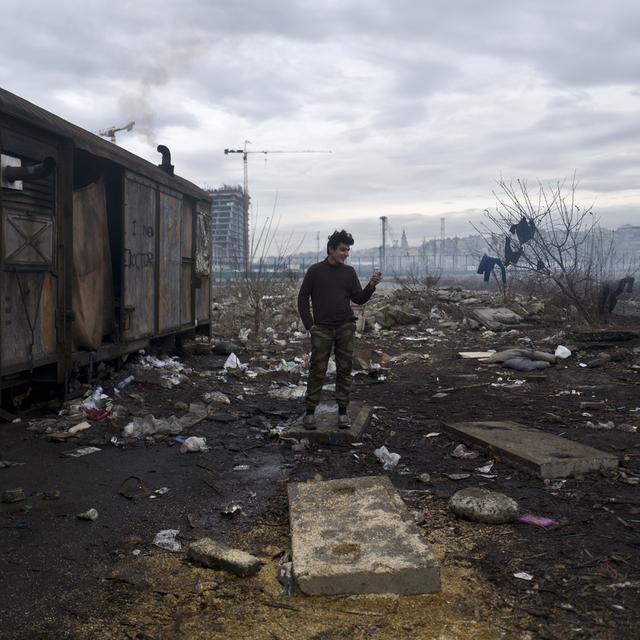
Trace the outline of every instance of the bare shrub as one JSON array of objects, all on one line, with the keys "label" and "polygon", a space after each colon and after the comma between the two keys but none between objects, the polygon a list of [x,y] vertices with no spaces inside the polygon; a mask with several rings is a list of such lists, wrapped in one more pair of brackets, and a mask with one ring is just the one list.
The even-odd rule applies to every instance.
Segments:
[{"label": "bare shrub", "polygon": [[534,288],[547,296],[555,294],[565,301],[565,306],[574,309],[579,319],[590,325],[598,320],[598,298],[601,285],[613,275],[610,271],[613,237],[601,228],[599,219],[593,210],[593,205],[583,206],[576,202],[576,184],[575,178],[568,184],[559,181],[550,185],[539,183],[536,190],[529,189],[524,179],[508,182],[500,179],[495,192],[496,204],[494,211],[485,210],[486,221],[477,229],[485,238],[495,255],[506,261],[506,238],[512,239],[515,227],[524,220],[535,229],[531,238],[518,247],[523,251],[512,270],[529,279]]}]

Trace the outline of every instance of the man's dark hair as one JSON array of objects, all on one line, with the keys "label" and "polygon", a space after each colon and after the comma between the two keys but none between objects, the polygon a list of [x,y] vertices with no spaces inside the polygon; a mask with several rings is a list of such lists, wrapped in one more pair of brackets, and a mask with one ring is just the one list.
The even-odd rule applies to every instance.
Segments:
[{"label": "man's dark hair", "polygon": [[335,249],[341,244],[345,244],[349,246],[354,245],[354,239],[350,233],[343,229],[344,230],[339,231],[335,230],[328,238],[327,249],[327,254],[329,254],[330,249]]}]

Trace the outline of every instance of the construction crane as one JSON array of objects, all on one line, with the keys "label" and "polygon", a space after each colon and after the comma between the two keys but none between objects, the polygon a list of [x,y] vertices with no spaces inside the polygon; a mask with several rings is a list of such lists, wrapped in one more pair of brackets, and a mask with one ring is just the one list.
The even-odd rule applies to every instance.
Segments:
[{"label": "construction crane", "polygon": [[252,142],[245,140],[243,149],[224,149],[224,155],[235,154],[242,154],[243,160],[243,194],[245,237],[245,269],[248,273],[251,267],[249,257],[249,204],[250,200],[248,186],[248,154],[266,154],[297,153],[332,153],[332,150],[249,150],[246,146]]},{"label": "construction crane", "polygon": [[113,126],[99,131],[97,135],[104,137],[108,137],[112,143],[116,143],[116,132],[121,131],[131,131],[135,124],[135,121],[132,121],[121,127]]},{"label": "construction crane", "polygon": [[242,154],[243,158],[243,174],[244,182],[243,184],[244,194],[247,204],[249,199],[248,190],[248,164],[247,160],[248,154],[263,154],[266,156],[267,154],[284,153],[332,153],[332,150],[249,150],[246,146],[252,142],[245,140],[243,149],[224,149],[224,154]]}]

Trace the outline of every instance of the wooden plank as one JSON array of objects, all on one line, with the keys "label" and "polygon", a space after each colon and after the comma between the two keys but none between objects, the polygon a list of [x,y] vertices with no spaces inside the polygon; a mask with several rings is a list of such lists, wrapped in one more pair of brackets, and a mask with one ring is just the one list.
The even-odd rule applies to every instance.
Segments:
[{"label": "wooden plank", "polygon": [[180,305],[180,324],[183,326],[192,326],[194,322],[192,307],[192,290],[191,286],[192,280],[192,264],[183,262],[181,267]]},{"label": "wooden plank", "polygon": [[181,244],[182,210],[181,196],[167,193],[160,190],[158,278],[159,321],[158,328],[161,333],[179,327],[181,320],[180,297],[181,281]]},{"label": "wooden plank", "polygon": [[124,337],[128,340],[148,336],[154,333],[155,327],[156,263],[156,190],[154,184],[128,172],[125,177],[124,244],[123,256],[125,323]]},{"label": "wooden plank", "polygon": [[618,466],[617,456],[596,449],[543,431],[510,421],[482,421],[480,422],[467,422],[447,423],[445,429],[450,436],[489,450],[493,454],[542,478],[556,478],[573,476]]},{"label": "wooden plank", "polygon": [[195,289],[196,301],[196,317],[199,324],[209,322],[209,298],[210,294],[209,277],[199,277],[199,286]]},{"label": "wooden plank", "polygon": [[193,259],[193,215],[194,217],[192,201],[188,200],[183,200],[182,204],[181,223],[181,254],[183,258]]}]

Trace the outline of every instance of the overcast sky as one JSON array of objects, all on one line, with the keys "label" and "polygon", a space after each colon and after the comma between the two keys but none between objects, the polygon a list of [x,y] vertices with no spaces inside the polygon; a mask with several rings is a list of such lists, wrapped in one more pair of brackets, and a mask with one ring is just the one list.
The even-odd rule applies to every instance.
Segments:
[{"label": "overcast sky", "polygon": [[406,228],[412,245],[439,234],[440,216],[447,218],[447,235],[473,233],[468,221],[492,204],[496,179],[557,180],[577,174],[581,201],[595,204],[607,227],[636,221],[640,199],[640,3],[632,1],[540,0],[533,2],[457,0],[227,0],[46,2],[3,0],[1,86],[91,131],[136,120],[133,132],[118,134],[118,144],[157,164],[156,144],[170,147],[177,173],[200,185],[242,184],[242,156],[223,154],[225,147],[270,150],[331,149],[332,154],[253,154],[249,156],[249,189],[259,222],[276,210],[283,234],[292,231],[295,244],[314,250],[318,231],[323,242],[334,227],[353,229],[357,248],[379,244],[380,215],[388,215],[392,241]]}]

